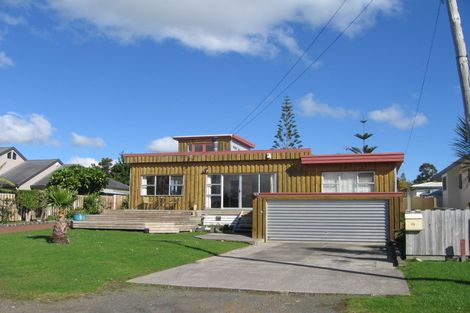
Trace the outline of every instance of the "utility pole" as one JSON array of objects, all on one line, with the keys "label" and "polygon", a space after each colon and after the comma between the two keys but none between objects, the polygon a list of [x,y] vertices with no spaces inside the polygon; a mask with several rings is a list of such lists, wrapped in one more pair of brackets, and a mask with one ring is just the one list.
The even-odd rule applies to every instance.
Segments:
[{"label": "utility pole", "polygon": [[[457,65],[460,79],[460,83],[463,99],[465,116],[467,127],[467,134],[470,134],[470,78],[468,58],[460,16],[457,4],[457,0],[446,0],[454,43],[457,59]],[[469,142],[470,144],[470,136],[467,136]]]}]

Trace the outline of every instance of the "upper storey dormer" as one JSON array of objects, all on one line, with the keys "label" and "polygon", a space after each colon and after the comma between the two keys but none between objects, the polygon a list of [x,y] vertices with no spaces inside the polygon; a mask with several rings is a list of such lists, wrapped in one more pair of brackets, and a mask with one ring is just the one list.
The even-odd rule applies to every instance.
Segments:
[{"label": "upper storey dormer", "polygon": [[249,150],[255,148],[255,144],[237,135],[233,134],[221,134],[217,135],[208,135],[186,136],[177,136],[172,138],[178,142],[178,152],[200,152],[223,151],[232,151]]},{"label": "upper storey dormer", "polygon": [[14,147],[0,147],[0,175],[3,173],[24,162],[27,159]]}]

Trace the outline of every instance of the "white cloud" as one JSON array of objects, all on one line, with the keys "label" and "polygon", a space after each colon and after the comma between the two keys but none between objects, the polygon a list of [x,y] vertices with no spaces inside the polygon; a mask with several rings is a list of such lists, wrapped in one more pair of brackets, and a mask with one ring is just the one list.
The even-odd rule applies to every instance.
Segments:
[{"label": "white cloud", "polygon": [[24,18],[20,16],[16,17],[0,11],[0,22],[2,22],[8,25],[13,26],[23,23],[24,23]]},{"label": "white cloud", "polygon": [[[113,0],[46,0],[50,7],[60,13],[66,20],[75,21],[80,25],[90,24],[103,34],[125,43],[148,38],[158,42],[170,39],[189,47],[212,53],[235,52],[244,54],[269,55],[276,51],[278,43],[293,51],[298,50],[293,34],[283,33],[288,38],[275,39],[279,30],[294,24],[307,26],[314,29],[324,24],[343,0],[254,0],[201,0],[197,1],[189,0],[170,1],[138,0],[117,1]],[[375,0],[364,15],[350,28],[349,35],[353,35],[373,26],[378,14],[393,14],[400,11],[401,0]],[[331,27],[335,30],[343,29],[362,9],[369,0],[349,0],[333,21]]]},{"label": "white cloud", "polygon": [[8,57],[5,53],[6,52],[0,51],[0,69],[9,67],[14,65],[14,63],[11,58]]},{"label": "white cloud", "polygon": [[176,141],[170,137],[164,137],[162,138],[156,139],[151,142],[147,147],[149,150],[156,152],[177,152],[178,150],[178,145],[177,141]]},{"label": "white cloud", "polygon": [[101,147],[105,146],[105,144],[104,140],[100,137],[89,137],[77,134],[78,133],[72,133],[72,139],[73,145],[78,146],[88,146]]},{"label": "white cloud", "polygon": [[[398,104],[393,104],[381,110],[376,110],[369,113],[369,118],[377,122],[383,122],[388,124],[401,130],[406,130],[411,128],[413,124],[414,114],[413,112],[405,112],[402,107]],[[417,113],[415,122],[413,126],[417,127],[421,126],[427,123],[427,117],[422,113]]]},{"label": "white cloud", "polygon": [[308,117],[315,116],[323,116],[335,118],[337,119],[350,117],[351,118],[359,118],[359,112],[356,110],[347,109],[340,107],[335,107],[330,105],[326,103],[323,103],[317,99],[315,97],[313,93],[309,93],[302,98],[301,99],[299,105],[301,114]]},{"label": "white cloud", "polygon": [[54,129],[49,121],[41,115],[37,114],[33,114],[22,116],[12,112],[10,112],[0,116],[0,143],[46,143],[51,137]]},{"label": "white cloud", "polygon": [[67,163],[68,164],[77,164],[81,165],[85,167],[89,167],[93,164],[97,165],[98,163],[99,162],[95,159],[90,157],[84,157],[74,156],[76,157],[72,157]]}]

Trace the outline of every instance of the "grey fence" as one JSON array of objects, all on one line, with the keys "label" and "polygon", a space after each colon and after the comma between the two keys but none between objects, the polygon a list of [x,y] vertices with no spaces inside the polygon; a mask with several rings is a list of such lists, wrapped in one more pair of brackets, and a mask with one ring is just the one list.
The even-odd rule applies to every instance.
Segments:
[{"label": "grey fence", "polygon": [[470,214],[470,209],[436,209],[432,210],[415,211],[423,214],[423,230],[416,232],[406,232],[406,252],[407,256],[431,256],[440,257],[461,255],[460,242],[463,238],[466,242],[465,247],[465,253],[468,257],[470,248],[469,242]]}]

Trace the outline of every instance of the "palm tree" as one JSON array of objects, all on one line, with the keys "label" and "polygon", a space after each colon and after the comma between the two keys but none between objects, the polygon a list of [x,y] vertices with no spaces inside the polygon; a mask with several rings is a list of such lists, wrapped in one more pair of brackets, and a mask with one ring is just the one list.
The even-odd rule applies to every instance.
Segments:
[{"label": "palm tree", "polygon": [[470,146],[466,122],[464,118],[463,117],[459,117],[455,130],[456,136],[452,145],[455,151],[457,156],[465,158],[470,158]]},{"label": "palm tree", "polygon": [[59,208],[59,217],[54,226],[52,236],[52,242],[54,243],[69,244],[68,231],[68,224],[66,218],[66,214],[67,210],[72,206],[76,198],[76,194],[70,190],[58,187],[51,187],[48,191],[48,203],[55,207]]}]

